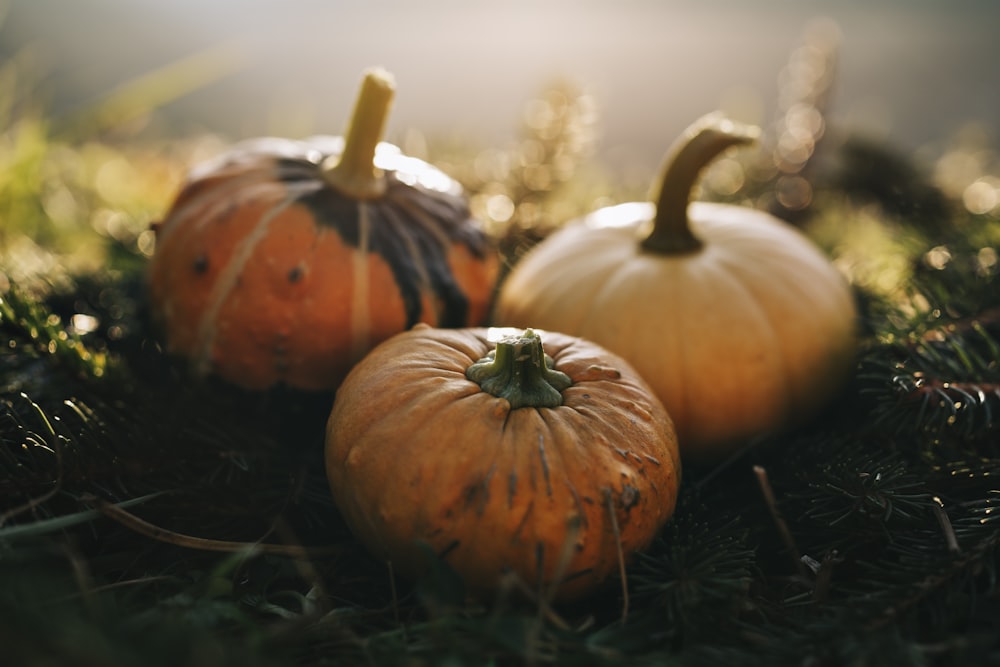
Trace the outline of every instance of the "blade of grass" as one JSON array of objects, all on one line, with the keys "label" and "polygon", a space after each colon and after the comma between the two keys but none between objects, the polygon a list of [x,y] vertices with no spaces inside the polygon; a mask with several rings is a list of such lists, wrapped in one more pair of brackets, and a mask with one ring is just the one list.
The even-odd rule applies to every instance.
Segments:
[{"label": "blade of grass", "polygon": [[[102,512],[96,509],[90,509],[70,514],[7,527],[0,530],[0,543],[14,541],[44,535],[90,522],[103,516]],[[116,507],[125,508],[142,504],[164,495],[169,492],[161,491],[125,501],[116,504]]]}]

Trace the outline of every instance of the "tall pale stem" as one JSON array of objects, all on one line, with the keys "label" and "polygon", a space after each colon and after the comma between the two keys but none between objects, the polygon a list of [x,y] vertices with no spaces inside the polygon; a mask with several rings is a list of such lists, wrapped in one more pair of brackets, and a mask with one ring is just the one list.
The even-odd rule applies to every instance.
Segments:
[{"label": "tall pale stem", "polygon": [[385,127],[395,94],[395,81],[391,74],[379,68],[373,68],[365,72],[345,138],[343,151],[339,157],[335,156],[330,159],[331,165],[324,165],[324,177],[328,183],[345,194],[360,199],[370,199],[381,195],[385,190],[385,179],[383,173],[375,166],[374,159],[377,146],[383,138]]}]

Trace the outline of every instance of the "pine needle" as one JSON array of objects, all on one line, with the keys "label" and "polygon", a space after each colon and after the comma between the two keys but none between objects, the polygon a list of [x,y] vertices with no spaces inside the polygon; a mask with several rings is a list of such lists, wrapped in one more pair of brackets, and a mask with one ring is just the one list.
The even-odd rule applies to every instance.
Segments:
[{"label": "pine needle", "polygon": [[80,500],[94,506],[98,512],[130,529],[151,539],[181,547],[205,551],[259,553],[297,558],[322,557],[342,554],[343,550],[342,546],[308,547],[297,545],[273,544],[254,542],[238,542],[190,536],[166,529],[150,523],[128,512],[118,504],[113,504],[92,495],[87,495]]}]

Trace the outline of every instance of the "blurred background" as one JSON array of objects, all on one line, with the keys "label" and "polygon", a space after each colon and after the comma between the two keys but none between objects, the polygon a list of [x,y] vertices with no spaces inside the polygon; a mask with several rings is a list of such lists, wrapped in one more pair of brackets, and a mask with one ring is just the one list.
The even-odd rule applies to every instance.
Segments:
[{"label": "blurred background", "polygon": [[757,0],[705,0],[697,3],[680,0],[509,0],[499,3],[452,0],[7,0],[0,35],[0,54],[6,59],[16,54],[38,71],[38,86],[54,114],[78,109],[139,77],[164,68],[157,131],[185,135],[205,131],[234,139],[263,134],[290,136],[342,132],[362,69],[382,64],[396,75],[399,88],[388,134],[394,141],[417,129],[426,138],[500,146],[515,134],[526,101],[557,80],[586,89],[599,115],[594,153],[608,167],[647,178],[672,140],[692,119],[720,106],[743,120],[765,123],[775,115],[782,72],[806,32],[818,29],[839,39],[836,80],[827,111],[829,122],[845,130],[886,140],[909,152],[943,141],[968,123],[992,130],[1000,123],[1000,4],[994,0]]}]

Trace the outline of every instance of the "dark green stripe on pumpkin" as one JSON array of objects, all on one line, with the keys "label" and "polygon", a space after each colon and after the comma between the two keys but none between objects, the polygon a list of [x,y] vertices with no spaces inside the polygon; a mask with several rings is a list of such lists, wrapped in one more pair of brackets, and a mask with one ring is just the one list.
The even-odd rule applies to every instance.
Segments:
[{"label": "dark green stripe on pumpkin", "polygon": [[[484,258],[489,246],[486,237],[476,226],[469,224],[470,214],[464,198],[402,184],[391,172],[386,174],[388,181],[385,196],[364,202],[370,212],[369,251],[382,257],[390,267],[404,303],[407,328],[420,321],[423,309],[421,290],[423,280],[417,259],[411,255],[410,247],[415,248],[427,274],[428,286],[438,301],[438,325],[444,327],[461,327],[468,323],[468,299],[455,279],[447,262],[448,245],[441,241],[464,244],[475,257]],[[335,229],[345,243],[355,248],[359,247],[359,202],[329,187],[322,187],[302,195],[299,202],[309,208],[318,224]],[[278,174],[287,182],[307,179],[308,167],[314,167],[312,178],[316,178],[316,166],[304,161],[278,160]],[[417,215],[413,211],[423,211],[424,215]]]}]

